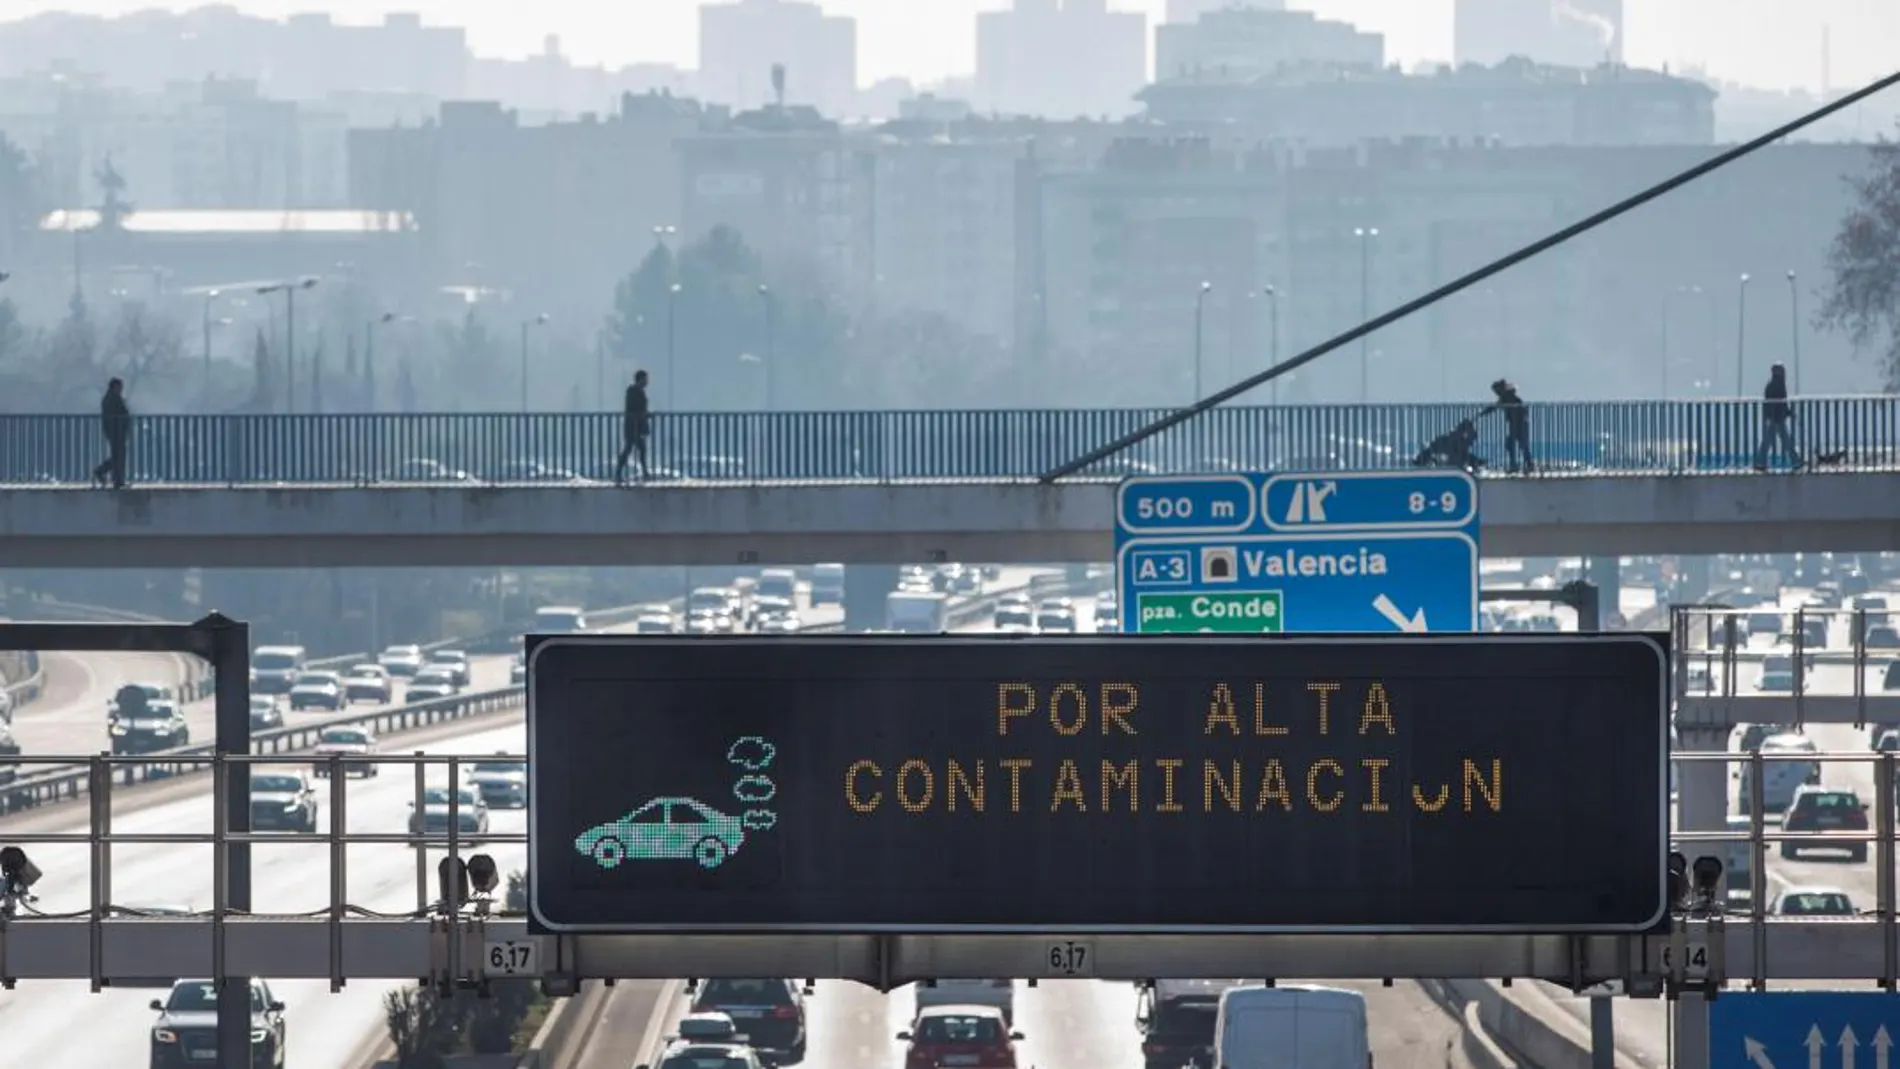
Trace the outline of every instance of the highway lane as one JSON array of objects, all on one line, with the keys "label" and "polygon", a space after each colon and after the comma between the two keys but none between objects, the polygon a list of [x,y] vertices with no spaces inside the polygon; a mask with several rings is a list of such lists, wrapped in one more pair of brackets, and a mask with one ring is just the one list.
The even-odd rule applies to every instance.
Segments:
[{"label": "highway lane", "polygon": [[[1765,869],[1770,897],[1790,885],[1823,885],[1844,890],[1862,909],[1871,909],[1876,901],[1877,873],[1872,858],[1862,863],[1851,862],[1845,853],[1804,855],[1794,860],[1781,858],[1777,847],[1770,845]],[[1616,1003],[1619,1047],[1648,1065],[1663,1066],[1667,1059],[1667,1002],[1623,999]],[[1823,785],[1853,790],[1871,805],[1875,793],[1872,763],[1823,764]],[[1848,725],[1808,725],[1806,732],[1823,752],[1868,753],[1867,733]],[[1806,680],[1808,694],[1852,694],[1855,667],[1847,664],[1817,664]],[[1588,1022],[1588,1003],[1559,989],[1539,985],[1545,995],[1580,1022]],[[1739,692],[1754,695],[1763,668],[1758,660],[1739,662],[1735,671]],[[1791,613],[1809,600],[1811,590],[1786,586],[1779,601],[1779,611]],[[1851,649],[1846,617],[1830,622],[1828,649]],[[1866,693],[1880,694],[1880,680],[1887,658],[1875,655],[1866,668]],[[1736,794],[1743,762],[1730,763],[1729,812],[1739,813]],[[1753,636],[1750,647],[1762,651],[1773,647],[1771,636]],[[1776,985],[1794,988],[1839,988],[1839,984],[1788,983]],[[1779,814],[1767,815],[1771,824],[1779,822]],[[1873,592],[1897,597],[1893,589]],[[1722,671],[1718,664],[1713,673],[1719,679]]]},{"label": "highway lane", "polygon": [[[37,980],[0,994],[0,1029],[11,1055],[29,1064],[120,1069],[146,1060],[151,1013],[145,1004],[159,991],[114,989],[93,995],[83,982]],[[288,1063],[302,1069],[357,1069],[351,1062],[381,1014],[381,997],[401,982],[355,981],[333,996],[324,981],[285,981],[272,984],[287,1005]],[[122,845],[112,850],[116,904],[124,906],[176,905],[205,910],[212,903],[210,848],[185,845]],[[253,848],[255,910],[279,914],[320,910],[327,905],[327,849],[315,841],[287,835],[284,841]],[[397,914],[417,907],[414,851],[398,845],[357,845],[349,848],[347,880],[351,904]],[[405,826],[414,789],[413,774],[393,766],[376,778],[348,782],[348,829],[357,832],[400,832]],[[51,914],[88,908],[87,856],[84,846],[53,845],[30,851],[47,875],[38,886],[40,910]],[[209,829],[211,805],[208,794],[115,816],[115,830],[125,833],[177,833]],[[432,745],[431,752],[469,754],[525,750],[524,727],[515,724]],[[526,864],[522,846],[485,847],[505,873]],[[524,812],[495,810],[490,829],[499,834],[525,831]],[[62,832],[84,830],[87,821],[81,814]],[[446,851],[432,850],[427,857],[429,870]],[[445,782],[446,770],[431,779]]]},{"label": "highway lane", "polygon": [[[0,1033],[12,1043],[12,1052],[34,1063],[108,1067],[135,1064],[146,1057],[151,1015],[145,1004],[157,992],[120,990],[94,995],[76,982],[35,982],[0,995]],[[286,982],[277,986],[289,1009],[289,1060],[300,1069],[344,1068],[380,1023],[382,994],[400,984],[359,980],[334,996],[323,982]],[[128,845],[114,848],[114,886],[119,905],[179,905],[202,909],[210,905],[210,847]],[[257,847],[254,853],[254,908],[279,913],[321,909],[327,904],[327,852],[320,844],[288,842]],[[403,846],[362,846],[349,848],[347,883],[352,904],[400,913],[418,905],[415,855]],[[406,820],[414,789],[413,775],[393,767],[375,780],[349,780],[346,807],[351,831],[400,831]],[[121,833],[209,832],[213,815],[208,780],[204,793],[145,809],[132,800],[114,805],[114,828]],[[87,908],[87,858],[83,847],[48,846],[31,851],[46,873],[39,908],[50,913]],[[476,754],[526,750],[523,726],[517,723],[430,745],[429,752]],[[506,685],[509,657],[491,656],[472,659],[474,690]],[[801,590],[800,612],[807,624],[832,624],[842,618],[836,606],[813,610]],[[523,831],[523,814],[496,810],[491,817],[494,832]],[[496,847],[491,851],[505,872],[525,864],[520,847]],[[1028,582],[1036,569],[1006,569],[990,589]],[[84,830],[87,817],[78,810],[64,831]],[[103,700],[94,706],[103,739]],[[430,870],[442,853],[435,850],[427,859]]]}]

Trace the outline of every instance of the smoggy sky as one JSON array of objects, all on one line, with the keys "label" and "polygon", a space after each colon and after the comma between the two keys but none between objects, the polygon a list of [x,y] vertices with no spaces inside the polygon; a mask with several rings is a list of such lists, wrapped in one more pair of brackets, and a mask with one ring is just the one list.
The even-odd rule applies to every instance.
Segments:
[{"label": "smoggy sky", "polygon": [[[1823,77],[1823,27],[1831,27],[1831,81],[1836,88],[1867,82],[1900,66],[1900,0],[1626,0],[1628,61],[1641,66],[1700,64],[1718,77],[1766,88],[1820,87]],[[429,23],[465,25],[477,54],[516,57],[541,51],[544,36],[558,34],[566,53],[581,63],[667,62],[691,67],[696,53],[696,0],[327,0],[235,0],[235,7],[263,17],[326,9],[341,22],[375,22],[388,10],[418,11]],[[822,0],[826,10],[858,18],[861,82],[898,75],[924,82],[971,70],[974,11],[1004,7],[1008,0]],[[1451,0],[1290,0],[1290,4],[1386,34],[1389,56],[1403,62],[1451,58]],[[68,0],[58,7],[78,13],[109,15],[156,7],[182,9],[197,5],[133,0]],[[1111,4],[1160,19],[1166,0],[1111,0]],[[0,0],[0,16],[22,15],[50,6],[33,0]]]}]

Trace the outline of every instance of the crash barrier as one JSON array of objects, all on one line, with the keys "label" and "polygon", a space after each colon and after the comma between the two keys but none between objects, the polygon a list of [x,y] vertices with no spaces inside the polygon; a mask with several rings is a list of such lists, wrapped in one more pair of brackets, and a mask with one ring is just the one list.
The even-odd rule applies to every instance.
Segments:
[{"label": "crash barrier", "polygon": [[[1490,980],[1452,979],[1434,981],[1443,998],[1461,1007],[1465,1027],[1465,1050],[1476,1069],[1513,1069],[1522,1064],[1540,1069],[1593,1069],[1592,1053],[1586,1028],[1574,1020],[1549,1021],[1518,1002],[1513,993]],[[1633,1065],[1631,1060],[1619,1053],[1616,1059],[1619,1069]],[[1552,1003],[1551,1014],[1562,1015],[1564,1011]]]},{"label": "crash barrier", "polygon": [[[418,729],[446,721],[493,714],[519,706],[523,700],[523,687],[510,686],[396,706],[373,712],[345,713],[280,728],[252,731],[252,753],[262,755],[288,754],[312,748],[325,728],[343,725],[367,725],[380,735]],[[90,790],[94,772],[86,765],[63,765],[0,780],[0,812],[11,813],[78,798]],[[200,772],[208,768],[214,747],[204,744],[159,751],[112,767],[112,776],[119,784],[128,785]],[[966,627],[992,614],[998,601],[1013,594],[1036,598],[1057,596],[1071,588],[1061,572],[1034,575],[1028,584],[990,591],[950,605],[947,613],[952,628]],[[637,611],[637,607],[590,613],[590,622],[623,620]],[[842,624],[812,626],[810,633],[836,633],[845,630]]]}]

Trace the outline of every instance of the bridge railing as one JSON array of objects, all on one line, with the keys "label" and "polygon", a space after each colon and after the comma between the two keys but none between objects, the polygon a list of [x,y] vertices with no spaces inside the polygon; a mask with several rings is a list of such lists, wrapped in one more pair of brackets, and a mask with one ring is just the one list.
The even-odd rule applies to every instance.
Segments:
[{"label": "bridge railing", "polygon": [[[335,484],[471,481],[510,483],[610,479],[621,443],[621,416],[613,413],[142,416],[135,419],[127,473],[134,482],[222,485]],[[844,412],[658,413],[653,418],[649,457],[657,479],[701,481],[1024,478],[1039,474],[1168,414],[1170,408],[1139,409],[1029,409]],[[1478,432],[1474,452],[1500,471],[1506,458],[1506,420],[1476,404],[1346,404],[1218,408],[1096,465],[1083,474],[1107,477],[1152,471],[1378,469],[1410,466],[1429,442],[1470,418]],[[1562,402],[1526,406],[1531,452],[1537,474],[1733,472],[1753,469],[1764,426],[1760,400]],[[1899,466],[1900,396],[1807,397],[1794,402],[1793,436],[1805,459],[1827,469],[1892,470]],[[106,451],[98,419],[90,415],[0,416],[0,482],[15,486],[85,485]]]}]

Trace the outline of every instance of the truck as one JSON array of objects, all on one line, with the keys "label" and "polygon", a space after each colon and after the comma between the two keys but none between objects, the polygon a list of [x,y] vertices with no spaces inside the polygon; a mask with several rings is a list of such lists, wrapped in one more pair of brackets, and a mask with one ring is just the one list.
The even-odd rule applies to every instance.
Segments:
[{"label": "truck", "polygon": [[839,563],[820,563],[812,566],[809,601],[813,607],[844,604],[845,565]]},{"label": "truck", "polygon": [[886,626],[889,631],[911,633],[940,633],[948,631],[948,610],[949,596],[941,591],[894,591],[887,598]]}]

